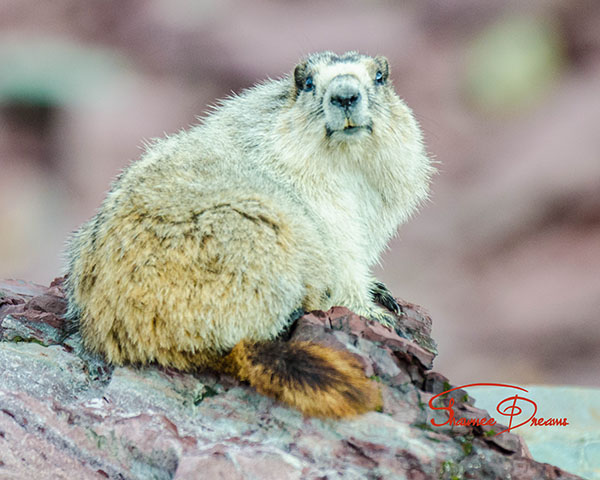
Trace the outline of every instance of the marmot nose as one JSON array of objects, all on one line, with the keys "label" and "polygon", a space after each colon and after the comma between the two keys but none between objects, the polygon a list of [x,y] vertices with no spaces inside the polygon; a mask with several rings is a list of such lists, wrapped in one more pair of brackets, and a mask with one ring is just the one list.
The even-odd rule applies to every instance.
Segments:
[{"label": "marmot nose", "polygon": [[330,101],[334,105],[345,109],[349,109],[355,105],[359,100],[361,96],[360,92],[356,91],[347,91],[338,93],[332,95]]}]

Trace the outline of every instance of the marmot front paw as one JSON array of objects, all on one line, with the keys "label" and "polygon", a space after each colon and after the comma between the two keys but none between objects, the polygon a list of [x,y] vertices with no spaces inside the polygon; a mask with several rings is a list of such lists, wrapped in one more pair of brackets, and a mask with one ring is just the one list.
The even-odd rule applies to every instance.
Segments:
[{"label": "marmot front paw", "polygon": [[374,281],[370,289],[371,294],[374,301],[380,304],[389,310],[399,315],[402,313],[402,308],[395,299],[384,283],[378,281]]}]

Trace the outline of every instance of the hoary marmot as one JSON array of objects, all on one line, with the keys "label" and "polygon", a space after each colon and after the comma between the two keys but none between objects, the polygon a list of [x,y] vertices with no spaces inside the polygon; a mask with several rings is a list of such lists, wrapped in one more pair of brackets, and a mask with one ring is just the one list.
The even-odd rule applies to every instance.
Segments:
[{"label": "hoary marmot", "polygon": [[412,113],[390,85],[388,60],[351,52],[341,55],[326,52],[309,55],[289,76],[260,84],[222,102],[198,126],[155,142],[117,178],[97,214],[73,235],[68,248],[67,285],[69,304],[68,318],[78,321],[85,346],[116,364],[155,362],[185,370],[208,367],[234,375],[263,393],[295,407],[306,414],[327,417],[349,416],[376,408],[380,401],[379,391],[351,354],[308,342],[284,342],[277,338],[289,325],[297,311],[326,310],[335,305],[344,306],[361,315],[390,326],[394,319],[373,301],[377,299],[395,304],[384,286],[369,272],[398,226],[406,220],[426,198],[433,169],[423,147],[421,131]]}]

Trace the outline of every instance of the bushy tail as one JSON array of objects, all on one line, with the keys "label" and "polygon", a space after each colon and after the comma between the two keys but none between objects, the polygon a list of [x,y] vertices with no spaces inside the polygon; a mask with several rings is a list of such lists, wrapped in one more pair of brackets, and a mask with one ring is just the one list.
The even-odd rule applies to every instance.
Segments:
[{"label": "bushy tail", "polygon": [[365,377],[364,371],[359,361],[350,354],[310,342],[296,342],[270,341],[260,342],[242,341],[236,345],[230,353],[221,359],[216,368],[249,383],[260,393],[278,400],[296,408],[306,415],[322,417],[346,417],[377,409],[381,404],[381,395],[375,383]]}]

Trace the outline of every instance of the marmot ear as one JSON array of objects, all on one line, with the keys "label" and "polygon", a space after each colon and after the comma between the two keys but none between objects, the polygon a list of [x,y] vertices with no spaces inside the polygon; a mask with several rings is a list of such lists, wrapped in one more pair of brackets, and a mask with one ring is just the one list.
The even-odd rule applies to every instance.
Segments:
[{"label": "marmot ear", "polygon": [[306,74],[307,68],[307,64],[308,63],[304,62],[297,65],[294,70],[294,79],[296,87],[298,92],[302,91],[304,87],[304,82]]},{"label": "marmot ear", "polygon": [[382,73],[383,73],[383,78],[386,79],[388,78],[390,71],[389,63],[386,57],[382,56],[376,56],[374,59]]}]

